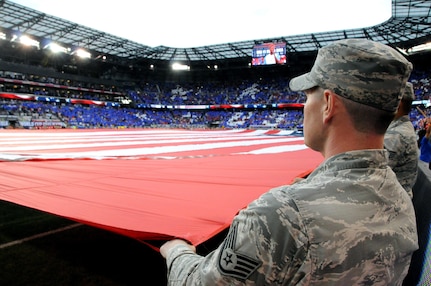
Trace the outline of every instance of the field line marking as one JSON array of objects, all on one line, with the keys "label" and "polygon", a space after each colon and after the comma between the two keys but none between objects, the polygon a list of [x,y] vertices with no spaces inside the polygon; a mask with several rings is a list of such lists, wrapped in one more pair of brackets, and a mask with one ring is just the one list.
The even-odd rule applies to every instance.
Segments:
[{"label": "field line marking", "polygon": [[39,238],[47,236],[53,234],[72,229],[82,225],[83,224],[78,223],[67,226],[38,234],[25,238],[18,240],[17,240],[2,244],[0,244],[0,249],[6,248],[9,247],[16,245]]}]

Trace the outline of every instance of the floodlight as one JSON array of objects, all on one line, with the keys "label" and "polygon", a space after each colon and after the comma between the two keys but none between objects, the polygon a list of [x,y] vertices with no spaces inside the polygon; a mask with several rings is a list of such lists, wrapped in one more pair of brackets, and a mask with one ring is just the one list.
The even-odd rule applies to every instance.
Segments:
[{"label": "floodlight", "polygon": [[87,59],[91,58],[91,53],[88,52],[84,50],[79,48],[80,49],[75,50],[72,54],[72,55],[76,54],[78,57],[83,58],[89,58]]},{"label": "floodlight", "polygon": [[39,41],[33,39],[25,35],[24,35],[20,37],[20,43],[27,46],[33,46],[38,48],[38,49],[40,48],[40,44]]},{"label": "floodlight", "polygon": [[431,42],[429,42],[427,43],[415,46],[407,50],[411,53],[413,53],[427,50],[431,50]]},{"label": "floodlight", "polygon": [[427,43],[411,47],[407,49],[405,49],[397,47],[396,49],[404,55],[406,56],[414,54],[419,52],[431,50],[431,42],[429,42]]},{"label": "floodlight", "polygon": [[172,69],[175,70],[190,70],[190,66],[178,63],[174,63],[173,65],[172,63]]},{"label": "floodlight", "polygon": [[66,48],[56,43],[52,42],[53,43],[50,43],[43,48],[49,48],[52,52],[57,53],[61,52],[64,53],[69,53],[70,49],[71,48]]}]

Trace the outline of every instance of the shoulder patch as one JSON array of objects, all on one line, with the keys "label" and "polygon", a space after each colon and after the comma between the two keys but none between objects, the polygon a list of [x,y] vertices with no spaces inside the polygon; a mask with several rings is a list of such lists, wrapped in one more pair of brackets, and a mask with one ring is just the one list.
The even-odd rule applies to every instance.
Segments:
[{"label": "shoulder patch", "polygon": [[237,227],[232,225],[232,229],[225,241],[225,242],[219,255],[218,263],[218,267],[220,271],[223,275],[237,278],[243,280],[247,279],[261,264],[259,261],[248,256],[235,251],[234,247],[237,236]]}]

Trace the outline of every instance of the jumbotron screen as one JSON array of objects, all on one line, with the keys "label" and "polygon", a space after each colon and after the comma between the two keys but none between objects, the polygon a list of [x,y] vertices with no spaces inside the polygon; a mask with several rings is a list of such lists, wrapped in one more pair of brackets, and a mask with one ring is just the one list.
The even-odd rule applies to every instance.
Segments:
[{"label": "jumbotron screen", "polygon": [[267,65],[272,65],[281,64],[281,65],[286,63],[286,43],[282,42],[278,43],[270,43],[266,43],[255,45],[253,46],[252,55],[252,66]]}]

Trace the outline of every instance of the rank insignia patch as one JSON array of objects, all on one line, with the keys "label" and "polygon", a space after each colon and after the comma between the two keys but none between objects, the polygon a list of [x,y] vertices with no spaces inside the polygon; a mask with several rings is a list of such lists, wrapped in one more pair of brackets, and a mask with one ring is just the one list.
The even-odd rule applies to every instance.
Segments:
[{"label": "rank insignia patch", "polygon": [[233,226],[231,231],[224,244],[221,252],[219,256],[218,266],[220,271],[223,275],[230,276],[240,279],[244,280],[250,276],[258,267],[260,264],[260,262],[241,253],[235,252],[234,247],[237,236],[237,230],[236,226]]}]

